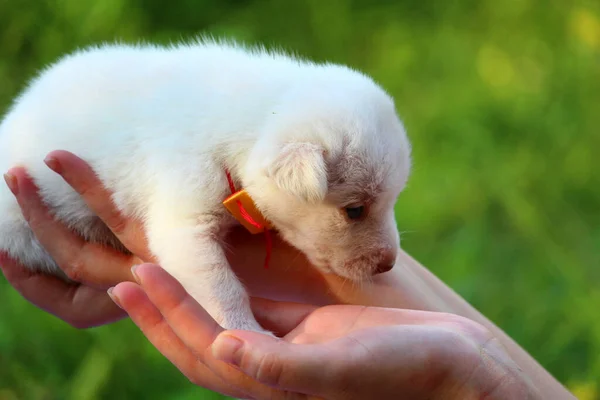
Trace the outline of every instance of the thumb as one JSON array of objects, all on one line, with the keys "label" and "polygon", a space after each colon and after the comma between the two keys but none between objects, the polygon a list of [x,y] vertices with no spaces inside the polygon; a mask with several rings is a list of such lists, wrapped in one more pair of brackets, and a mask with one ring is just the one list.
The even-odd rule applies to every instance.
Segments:
[{"label": "thumb", "polygon": [[331,392],[339,378],[338,363],[333,352],[328,346],[319,344],[293,344],[280,339],[258,333],[246,331],[227,331],[221,333],[213,343],[211,348],[213,356],[217,359],[234,366],[256,381],[277,389],[310,395],[321,396],[327,392]]}]

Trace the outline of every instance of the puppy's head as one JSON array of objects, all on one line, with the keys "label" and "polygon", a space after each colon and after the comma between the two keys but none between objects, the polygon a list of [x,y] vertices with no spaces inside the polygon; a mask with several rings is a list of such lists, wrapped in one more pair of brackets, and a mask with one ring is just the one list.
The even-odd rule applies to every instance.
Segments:
[{"label": "puppy's head", "polygon": [[277,109],[272,112],[263,135],[252,151],[245,172],[247,189],[259,208],[278,230],[285,240],[306,254],[310,261],[320,269],[354,280],[363,280],[372,275],[390,270],[394,266],[399,246],[399,237],[394,216],[394,205],[408,178],[410,166],[410,145],[391,98],[371,80],[358,73],[344,69],[308,82],[304,86],[289,94]]}]

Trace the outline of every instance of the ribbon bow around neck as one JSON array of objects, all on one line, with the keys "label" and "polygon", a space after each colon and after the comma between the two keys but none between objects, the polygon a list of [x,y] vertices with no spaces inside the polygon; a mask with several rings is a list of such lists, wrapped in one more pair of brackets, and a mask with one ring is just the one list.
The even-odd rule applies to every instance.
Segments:
[{"label": "ribbon bow around neck", "polygon": [[225,172],[231,193],[231,195],[222,202],[225,207],[247,230],[253,234],[264,233],[266,245],[266,254],[264,267],[268,269],[272,251],[272,238],[270,233],[271,225],[264,217],[257,208],[254,202],[248,193],[244,189],[236,190],[235,185],[230,173],[226,168]]}]

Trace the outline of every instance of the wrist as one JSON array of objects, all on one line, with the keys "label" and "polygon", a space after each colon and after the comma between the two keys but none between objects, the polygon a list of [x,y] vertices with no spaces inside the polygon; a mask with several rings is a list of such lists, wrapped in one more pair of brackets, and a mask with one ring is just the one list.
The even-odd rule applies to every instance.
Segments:
[{"label": "wrist", "polygon": [[498,341],[494,338],[485,343],[480,349],[480,361],[473,371],[462,382],[457,385],[458,389],[454,398],[459,399],[514,400],[537,400],[543,398],[532,382],[516,363],[506,353]]}]

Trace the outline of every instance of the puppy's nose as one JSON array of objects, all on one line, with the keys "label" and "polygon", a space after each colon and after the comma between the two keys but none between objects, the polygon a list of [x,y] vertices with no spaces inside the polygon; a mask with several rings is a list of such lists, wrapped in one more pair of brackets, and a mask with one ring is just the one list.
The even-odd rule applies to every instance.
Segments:
[{"label": "puppy's nose", "polygon": [[375,271],[375,275],[376,274],[384,273],[389,271],[394,267],[394,263],[389,263],[385,262],[381,263],[381,261],[377,266]]},{"label": "puppy's nose", "polygon": [[396,259],[396,253],[392,251],[385,251],[382,258],[377,265],[374,274],[377,274],[384,273],[389,271],[394,267]]}]

